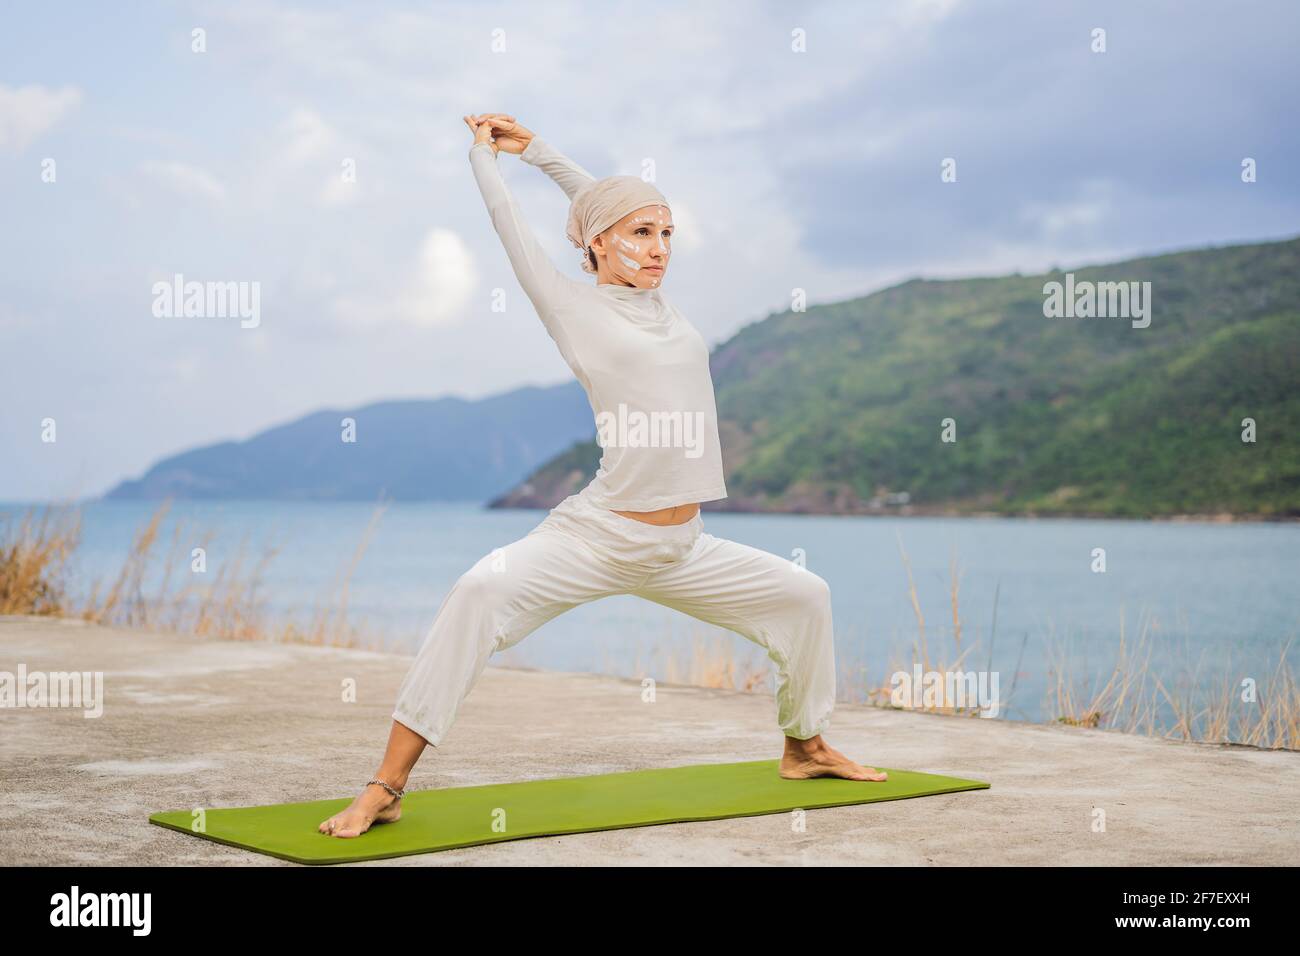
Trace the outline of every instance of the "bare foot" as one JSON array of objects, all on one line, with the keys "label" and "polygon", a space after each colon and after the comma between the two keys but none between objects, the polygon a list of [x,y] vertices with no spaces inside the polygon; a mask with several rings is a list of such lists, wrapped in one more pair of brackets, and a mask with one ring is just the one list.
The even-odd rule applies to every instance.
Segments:
[{"label": "bare foot", "polygon": [[401,816],[400,798],[395,797],[377,784],[369,784],[357,798],[346,808],[320,824],[318,829],[321,833],[343,838],[353,838],[361,835],[374,823],[396,822]]},{"label": "bare foot", "polygon": [[785,751],[780,764],[779,775],[786,779],[806,779],[825,776],[864,781],[885,782],[888,774],[873,767],[863,767],[828,745],[819,736],[803,741],[787,737]]}]

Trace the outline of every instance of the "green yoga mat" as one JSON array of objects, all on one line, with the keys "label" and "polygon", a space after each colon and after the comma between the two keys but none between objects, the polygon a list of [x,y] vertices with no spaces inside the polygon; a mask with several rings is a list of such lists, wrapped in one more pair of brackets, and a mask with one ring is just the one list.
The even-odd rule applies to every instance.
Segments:
[{"label": "green yoga mat", "polygon": [[706,764],[500,784],[410,791],[404,796],[402,818],[394,823],[376,824],[356,839],[331,837],[316,831],[320,822],[349,805],[352,797],[242,808],[204,809],[204,832],[194,831],[196,816],[188,809],[151,814],[150,822],[207,839],[304,864],[325,864],[371,860],[533,837],[764,814],[892,800],[988,788],[987,782],[887,768],[888,780],[882,783],[825,778],[786,780],[778,775],[778,759],[720,764]]}]

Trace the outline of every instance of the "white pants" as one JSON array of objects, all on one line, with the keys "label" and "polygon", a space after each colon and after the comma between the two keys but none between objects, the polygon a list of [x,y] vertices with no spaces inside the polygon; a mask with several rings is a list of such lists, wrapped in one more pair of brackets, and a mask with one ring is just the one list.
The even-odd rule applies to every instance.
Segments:
[{"label": "white pants", "polygon": [[457,580],[444,599],[400,689],[392,717],[436,746],[444,739],[460,707],[494,652],[510,647],[559,614],[582,603],[614,594],[634,594],[734,631],[765,648],[777,671],[777,722],[785,735],[805,740],[826,731],[835,701],[835,658],[829,585],[815,573],[777,555],[705,533],[700,513],[683,525],[653,526],[593,505],[580,492],[565,499],[529,534],[483,557]]}]

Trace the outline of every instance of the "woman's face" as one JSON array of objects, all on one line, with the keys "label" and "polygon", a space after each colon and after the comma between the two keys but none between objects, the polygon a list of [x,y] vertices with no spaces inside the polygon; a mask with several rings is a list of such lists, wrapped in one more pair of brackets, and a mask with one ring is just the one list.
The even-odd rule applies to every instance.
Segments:
[{"label": "woman's face", "polygon": [[665,275],[671,253],[671,238],[674,227],[670,210],[662,205],[652,205],[636,210],[594,239],[592,245],[597,254],[598,263],[603,259],[610,278],[616,282],[642,288],[656,288],[660,286]]}]

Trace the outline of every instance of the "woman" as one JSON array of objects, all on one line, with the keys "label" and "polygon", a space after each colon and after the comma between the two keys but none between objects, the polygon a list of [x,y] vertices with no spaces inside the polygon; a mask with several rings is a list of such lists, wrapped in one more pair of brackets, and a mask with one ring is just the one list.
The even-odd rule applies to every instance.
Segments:
[{"label": "woman", "polygon": [[[516,277],[592,404],[603,452],[597,474],[583,490],[560,503],[528,535],[482,558],[449,590],[398,694],[388,747],[377,774],[350,806],[319,825],[322,834],[357,837],[373,823],[397,821],[405,781],[426,745],[439,745],[491,654],[516,644],[546,621],[581,603],[614,594],[635,594],[737,632],[765,648],[777,669],[777,717],[786,739],[779,775],[791,779],[828,776],[884,782],[888,775],[853,762],[821,740],[835,702],[835,667],[829,587],[821,577],[779,556],[703,532],[700,502],[726,498],[707,343],[662,293],[674,228],[669,204],[654,186],[630,175],[597,180],[507,114],[464,116],[475,138],[468,153],[475,178]],[[582,254],[582,269],[596,277],[595,286],[567,278],[553,265],[523,219],[496,166],[501,150],[545,171],[572,200],[566,233]]]}]

